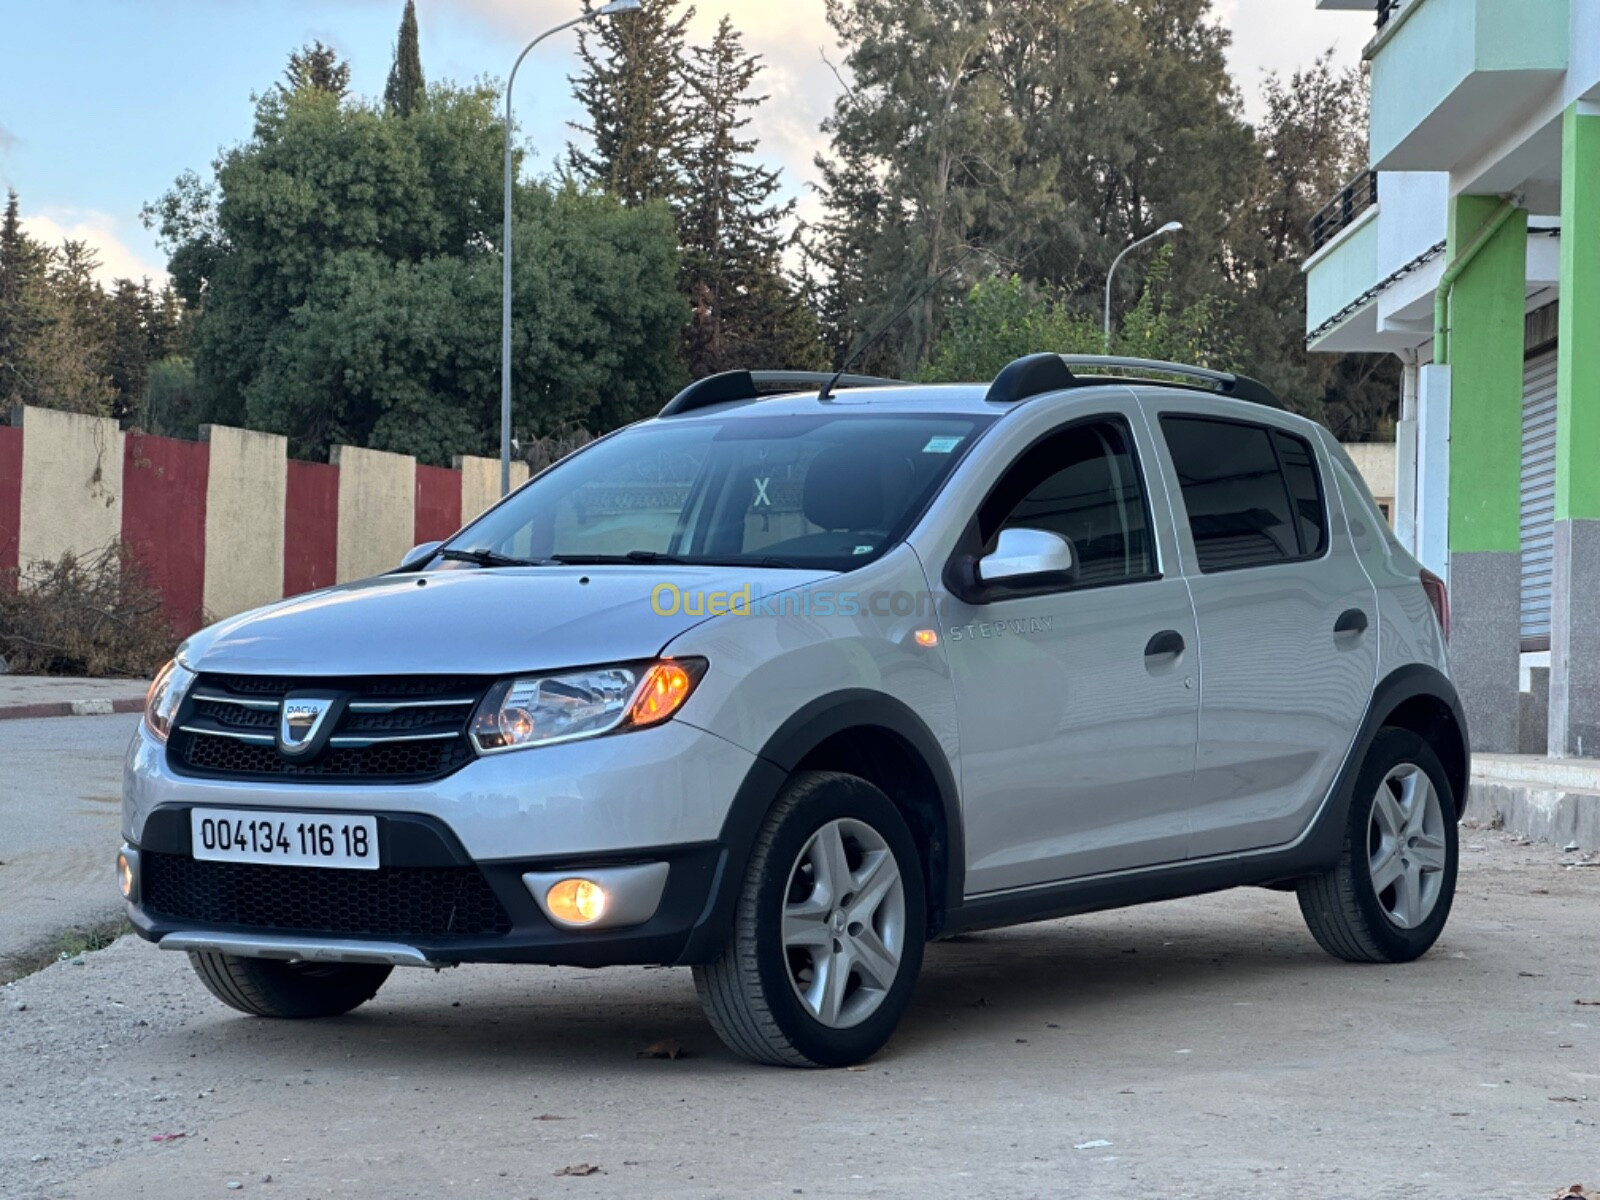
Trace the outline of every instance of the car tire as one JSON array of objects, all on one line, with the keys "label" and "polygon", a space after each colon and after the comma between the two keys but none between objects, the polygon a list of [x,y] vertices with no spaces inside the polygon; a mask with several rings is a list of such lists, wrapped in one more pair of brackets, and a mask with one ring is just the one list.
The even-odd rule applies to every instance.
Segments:
[{"label": "car tire", "polygon": [[774,805],[757,838],[742,884],[729,940],[717,961],[693,968],[697,992],[711,1025],[730,1050],[757,1063],[795,1067],[843,1067],[869,1059],[887,1043],[905,1012],[921,966],[927,929],[923,865],[904,817],[882,791],[860,778],[839,773],[805,772],[792,778]]},{"label": "car tire", "polygon": [[1438,757],[1424,740],[1409,730],[1384,727],[1375,738],[1357,779],[1340,858],[1334,869],[1300,882],[1297,892],[1303,916],[1318,944],[1332,956],[1356,963],[1401,963],[1418,959],[1436,943],[1448,920],[1456,887],[1459,858],[1457,819],[1458,803]]},{"label": "car tire", "polygon": [[194,970],[209,991],[223,1003],[243,1013],[259,1017],[301,1020],[342,1016],[373,998],[393,969],[385,965],[305,963],[249,958],[209,951],[195,951],[188,954]]}]

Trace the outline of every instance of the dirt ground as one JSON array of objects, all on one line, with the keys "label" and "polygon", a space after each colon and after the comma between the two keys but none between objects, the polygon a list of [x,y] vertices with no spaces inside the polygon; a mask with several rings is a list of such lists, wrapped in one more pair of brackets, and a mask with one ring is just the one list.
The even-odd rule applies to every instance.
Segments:
[{"label": "dirt ground", "polygon": [[[414,1197],[1136,1197],[1487,1197],[1543,1200],[1573,1182],[1600,1183],[1600,867],[1565,866],[1574,856],[1479,829],[1465,834],[1462,887],[1445,941],[1424,961],[1404,968],[1355,968],[1324,957],[1304,930],[1292,895],[1243,892],[972,937],[932,948],[911,1016],[886,1052],[864,1069],[809,1073],[750,1067],[730,1057],[700,1018],[687,971],[470,968],[447,973],[398,972],[373,1004],[346,1019],[297,1025],[242,1019],[210,1000],[181,958],[130,939],[0,989],[0,1194],[9,1197]],[[678,1059],[637,1057],[665,1038],[683,1048]]]}]

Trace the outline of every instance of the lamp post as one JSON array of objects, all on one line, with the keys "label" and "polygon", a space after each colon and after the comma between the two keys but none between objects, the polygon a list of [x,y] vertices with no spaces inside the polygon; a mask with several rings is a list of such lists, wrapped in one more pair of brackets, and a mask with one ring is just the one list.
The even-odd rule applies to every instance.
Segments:
[{"label": "lamp post", "polygon": [[1111,353],[1112,337],[1112,292],[1114,277],[1118,267],[1129,254],[1159,237],[1180,231],[1184,228],[1180,221],[1171,221],[1151,234],[1130,244],[1116,257],[1109,271],[1106,286],[1104,326],[1104,348],[1107,355]]},{"label": "lamp post", "polygon": [[642,0],[615,0],[547,30],[527,45],[515,61],[506,88],[504,190],[502,356],[501,435],[501,496],[508,495],[511,489],[512,415],[512,276],[513,254],[513,90],[517,74],[523,62],[535,47],[557,33],[599,18],[640,9]]}]

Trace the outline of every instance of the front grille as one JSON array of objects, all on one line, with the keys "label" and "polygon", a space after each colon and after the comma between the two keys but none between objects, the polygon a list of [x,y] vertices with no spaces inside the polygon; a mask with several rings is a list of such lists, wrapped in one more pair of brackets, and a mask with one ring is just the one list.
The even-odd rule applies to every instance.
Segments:
[{"label": "front grille", "polygon": [[[169,745],[169,760],[179,772],[206,777],[236,779],[287,778],[308,782],[418,783],[440,779],[464,767],[475,756],[465,729],[490,681],[476,677],[434,676],[303,679],[280,677],[207,674],[199,677],[183,707]],[[323,749],[308,759],[280,755],[275,742],[283,697],[299,691],[341,697],[345,706]]]},{"label": "front grille", "polygon": [[141,860],[142,905],[149,914],[169,920],[273,932],[362,935],[387,938],[429,940],[505,935],[511,931],[511,919],[481,872],[473,867],[423,868],[381,868],[378,872],[203,862],[185,856],[145,852]]}]

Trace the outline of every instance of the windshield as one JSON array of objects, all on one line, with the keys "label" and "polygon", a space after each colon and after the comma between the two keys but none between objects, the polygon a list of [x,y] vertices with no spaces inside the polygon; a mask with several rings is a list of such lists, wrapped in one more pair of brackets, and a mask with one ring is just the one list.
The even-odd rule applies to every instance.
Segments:
[{"label": "windshield", "polygon": [[452,540],[446,555],[485,566],[530,563],[680,562],[699,565],[744,564],[846,571],[870,562],[898,540],[991,417],[935,415],[865,416],[858,413],[707,419],[640,426],[607,439],[555,466]]}]

